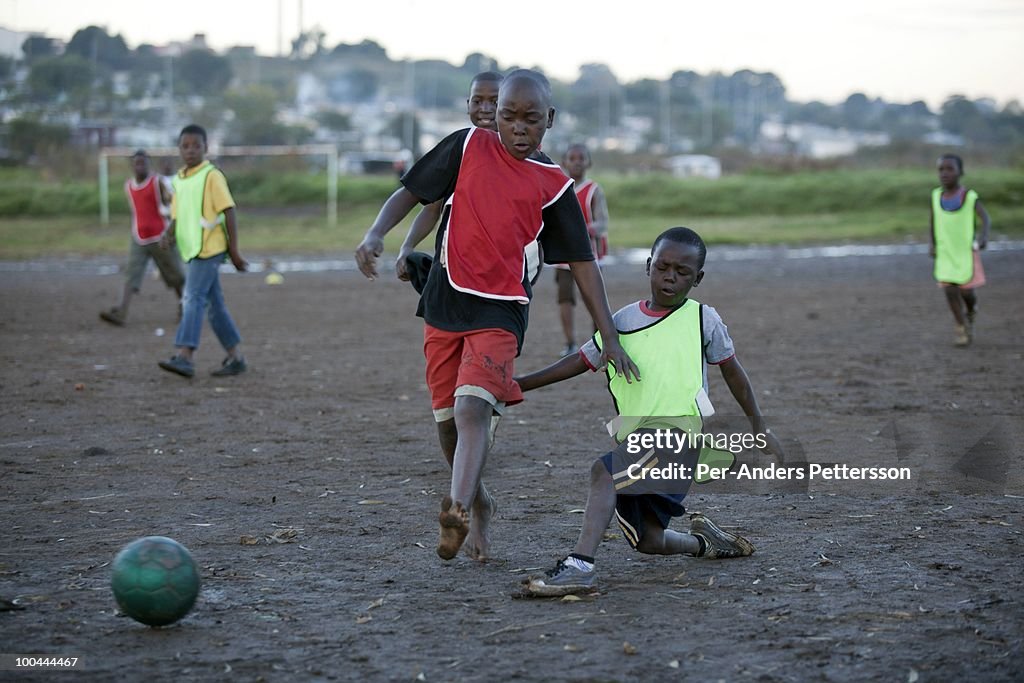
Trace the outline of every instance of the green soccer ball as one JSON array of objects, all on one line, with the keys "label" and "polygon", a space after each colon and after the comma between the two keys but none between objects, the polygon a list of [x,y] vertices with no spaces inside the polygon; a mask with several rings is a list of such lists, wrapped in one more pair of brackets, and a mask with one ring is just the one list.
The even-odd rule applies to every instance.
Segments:
[{"label": "green soccer ball", "polygon": [[200,579],[197,565],[186,548],[168,537],[151,536],[139,539],[127,545],[118,553],[113,562],[111,584],[116,601],[121,611],[137,621],[150,626],[164,626],[174,623],[186,615],[194,605],[200,589]]}]

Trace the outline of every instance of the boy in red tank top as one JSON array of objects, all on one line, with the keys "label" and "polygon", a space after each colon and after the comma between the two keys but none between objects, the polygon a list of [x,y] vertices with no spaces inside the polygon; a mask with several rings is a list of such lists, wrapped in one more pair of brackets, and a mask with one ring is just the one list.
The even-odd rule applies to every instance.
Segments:
[{"label": "boy in red tank top", "polygon": [[[605,195],[601,187],[594,181],[586,178],[586,174],[592,163],[589,151],[584,144],[573,144],[566,151],[562,160],[563,169],[575,183],[575,192],[586,221],[595,256],[599,266],[608,252],[608,210]],[[560,319],[566,342],[561,351],[561,356],[574,355],[578,349],[575,339],[574,314],[576,303],[573,278],[566,264],[555,264],[555,278]]]},{"label": "boy in red tank top", "polygon": [[554,117],[548,80],[534,71],[518,70],[508,75],[499,87],[497,133],[481,128],[463,129],[447,137],[413,166],[402,178],[403,186],[388,199],[355,254],[360,270],[370,279],[377,277],[376,261],[383,251],[383,237],[419,203],[428,204],[446,197],[434,258],[421,297],[419,314],[425,319],[424,350],[433,411],[438,424],[452,419],[457,435],[450,490],[440,505],[438,556],[451,560],[465,543],[469,556],[482,561],[489,553],[488,524],[495,511],[493,500],[480,493],[479,483],[489,447],[489,428],[492,416],[523,397],[513,378],[513,364],[522,344],[532,290],[525,250],[539,238],[547,261],[569,263],[583,299],[607,342],[603,353],[629,380],[640,376],[619,343],[579,203],[571,190],[572,182],[547,156],[533,157]]},{"label": "boy in red tank top", "polygon": [[174,289],[179,301],[179,318],[184,274],[183,264],[176,251],[160,249],[159,243],[167,226],[167,208],[170,203],[170,194],[160,177],[150,172],[150,158],[144,150],[138,150],[132,157],[133,177],[126,180],[125,189],[131,214],[132,239],[121,304],[99,314],[101,319],[116,326],[124,326],[132,296],[139,292],[144,274],[151,259],[155,262],[162,278],[168,287]]}]

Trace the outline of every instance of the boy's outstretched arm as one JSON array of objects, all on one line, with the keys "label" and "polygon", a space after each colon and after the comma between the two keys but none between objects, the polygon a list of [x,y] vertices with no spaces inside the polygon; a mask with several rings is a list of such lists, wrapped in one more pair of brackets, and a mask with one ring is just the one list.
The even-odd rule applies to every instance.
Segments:
[{"label": "boy's outstretched arm", "polygon": [[767,444],[766,452],[777,455],[781,459],[785,457],[780,443],[775,435],[768,429],[761,412],[747,374],[737,358],[734,356],[719,365],[723,378],[727,384],[733,396],[745,414],[751,421],[752,430],[754,434],[763,434]]},{"label": "boy's outstretched arm", "polygon": [[419,199],[403,186],[396,190],[383,205],[377,217],[355,252],[356,262],[361,272],[371,280],[377,278],[376,261],[383,251],[383,237],[403,219],[419,203]]},{"label": "boy's outstretched arm", "polygon": [[514,379],[520,386],[521,390],[525,392],[574,377],[585,372],[589,369],[578,352],[567,356],[539,371]]},{"label": "boy's outstretched arm", "polygon": [[444,202],[440,200],[423,207],[415,219],[400,249],[395,265],[398,278],[404,281],[410,280],[405,261],[406,257],[415,250],[416,246],[434,230],[442,213]]},{"label": "boy's outstretched arm", "polygon": [[595,261],[578,261],[569,263],[570,268],[579,289],[581,297],[602,337],[602,363],[612,362],[618,375],[624,376],[630,384],[634,378],[639,382],[641,378],[638,368],[619,343],[619,336],[613,322],[600,270]]}]

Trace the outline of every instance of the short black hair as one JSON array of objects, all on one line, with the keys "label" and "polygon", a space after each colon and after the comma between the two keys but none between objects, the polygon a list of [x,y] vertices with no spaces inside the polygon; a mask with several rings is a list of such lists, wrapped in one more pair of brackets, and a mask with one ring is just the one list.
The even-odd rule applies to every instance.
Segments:
[{"label": "short black hair", "polygon": [[666,240],[695,247],[698,251],[698,262],[699,268],[703,268],[705,262],[707,250],[706,245],[701,237],[694,230],[684,227],[674,227],[666,230],[657,237],[652,246],[651,253],[652,256],[661,242]]},{"label": "short black hair", "polygon": [[202,138],[204,145],[208,144],[206,130],[202,127],[196,124],[189,124],[184,127],[179,134],[178,140],[180,141],[183,136],[187,134],[191,134],[198,135]]},{"label": "short black hair", "polygon": [[130,158],[134,159],[138,157],[149,158],[149,154],[143,149],[139,148],[132,154]]},{"label": "short black hair", "polygon": [[546,76],[539,72],[533,70],[520,68],[514,70],[505,76],[502,84],[506,85],[516,80],[524,79],[529,80],[536,84],[541,90],[550,107],[552,96],[552,91],[550,83]]},{"label": "short black hair", "polygon": [[963,161],[961,157],[955,154],[949,153],[941,155],[940,160],[945,160],[947,159],[955,161],[957,165],[960,174],[964,176],[964,166]]},{"label": "short black hair", "polygon": [[471,81],[471,84],[479,82],[487,82],[500,83],[504,78],[503,74],[493,71],[484,71],[475,75]]},{"label": "short black hair", "polygon": [[591,155],[589,149],[586,144],[582,143],[573,143],[568,146],[563,154],[563,158],[568,155],[571,151],[575,150],[579,150],[583,151],[586,157],[588,163],[591,163],[592,161]]}]

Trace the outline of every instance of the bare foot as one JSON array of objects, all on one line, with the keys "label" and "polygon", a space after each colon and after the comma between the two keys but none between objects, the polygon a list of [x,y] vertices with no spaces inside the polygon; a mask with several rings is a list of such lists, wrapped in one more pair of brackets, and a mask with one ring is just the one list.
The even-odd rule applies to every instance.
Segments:
[{"label": "bare foot", "polygon": [[484,488],[482,495],[478,495],[473,504],[473,516],[470,522],[469,531],[463,551],[472,559],[483,562],[489,559],[490,542],[489,533],[489,525],[491,520],[496,513],[497,507],[495,500]]},{"label": "bare foot", "polygon": [[455,502],[453,507],[453,502],[450,496],[445,496],[442,502],[439,518],[440,531],[437,553],[443,560],[449,560],[455,557],[466,538],[469,531],[469,515],[461,503]]}]

